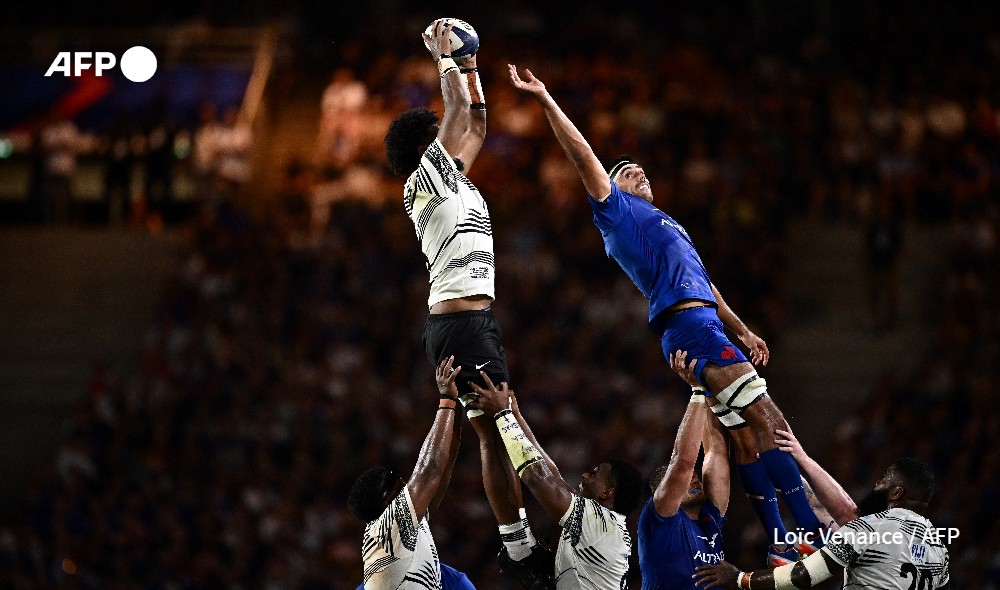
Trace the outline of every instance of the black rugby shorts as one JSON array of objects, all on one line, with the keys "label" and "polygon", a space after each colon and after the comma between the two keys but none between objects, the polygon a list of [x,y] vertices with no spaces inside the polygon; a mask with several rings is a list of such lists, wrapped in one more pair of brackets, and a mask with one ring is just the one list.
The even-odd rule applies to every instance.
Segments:
[{"label": "black rugby shorts", "polygon": [[422,339],[429,361],[436,367],[447,356],[454,355],[453,367],[461,366],[462,370],[456,381],[460,396],[473,391],[467,382],[473,381],[480,385],[485,385],[479,373],[484,371],[498,387],[501,382],[509,380],[507,364],[502,344],[502,333],[499,323],[490,309],[465,311],[447,314],[429,314],[423,330]]}]

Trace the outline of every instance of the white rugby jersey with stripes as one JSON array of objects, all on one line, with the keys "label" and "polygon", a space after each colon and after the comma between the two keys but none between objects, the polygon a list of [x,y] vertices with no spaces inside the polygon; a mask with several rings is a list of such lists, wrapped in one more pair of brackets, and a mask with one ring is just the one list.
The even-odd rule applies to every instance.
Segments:
[{"label": "white rugby jersey with stripes", "polygon": [[495,271],[492,231],[488,208],[479,191],[457,168],[454,161],[438,139],[425,150],[418,167],[407,180],[404,187],[404,208],[414,225],[430,277],[429,307],[442,301],[476,295],[495,297],[494,283]]},{"label": "white rugby jersey with stripes", "polygon": [[364,529],[362,550],[365,590],[418,590],[423,589],[440,590],[442,586],[438,553],[430,532],[427,517],[417,518],[408,490],[405,485],[402,490],[377,519],[367,524]]},{"label": "white rugby jersey with stripes", "polygon": [[559,522],[562,529],[556,553],[555,568],[557,590],[620,590],[626,586],[624,581],[628,571],[631,540],[626,524],[626,517],[603,506],[596,501],[573,494],[570,506]]},{"label": "white rugby jersey with stripes", "polygon": [[894,508],[854,520],[846,524],[833,534],[822,550],[845,568],[843,588],[853,590],[867,589],[878,590],[935,590],[949,582],[948,549],[930,521],[917,513],[903,508]]}]

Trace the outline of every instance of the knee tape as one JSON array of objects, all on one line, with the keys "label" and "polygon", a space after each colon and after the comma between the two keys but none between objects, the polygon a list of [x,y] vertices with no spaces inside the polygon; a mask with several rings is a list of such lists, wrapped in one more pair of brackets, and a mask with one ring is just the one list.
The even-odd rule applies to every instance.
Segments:
[{"label": "knee tape", "polygon": [[751,372],[738,378],[721,392],[717,396],[720,402],[735,412],[740,413],[754,403],[767,394],[766,381],[755,372]]},{"label": "knee tape", "polygon": [[711,406],[711,410],[720,421],[727,429],[734,430],[747,426],[746,421],[737,413],[723,403],[719,403],[714,406]]}]

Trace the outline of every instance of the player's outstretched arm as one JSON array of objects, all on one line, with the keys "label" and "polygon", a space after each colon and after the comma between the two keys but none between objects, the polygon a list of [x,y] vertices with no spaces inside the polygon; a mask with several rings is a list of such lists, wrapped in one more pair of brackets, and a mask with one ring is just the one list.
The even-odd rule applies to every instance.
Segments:
[{"label": "player's outstretched arm", "polygon": [[457,154],[452,155],[464,164],[463,173],[467,175],[483,144],[486,134],[486,110],[485,98],[479,78],[477,62],[477,57],[474,53],[460,65],[460,72],[465,79],[470,98],[469,111],[470,116],[469,127],[461,138]]},{"label": "player's outstretched arm", "polygon": [[471,118],[469,106],[470,98],[465,75],[461,73],[457,64],[449,57],[450,53],[450,35],[453,24],[445,19],[439,19],[432,24],[432,35],[422,34],[425,44],[438,66],[444,107],[444,112],[437,137],[452,158],[458,158],[463,138],[470,127]]},{"label": "player's outstretched arm", "polygon": [[[653,497],[654,508],[660,516],[670,517],[677,513],[682,499],[688,492],[701,445],[707,418],[704,408],[705,403],[703,395],[692,395],[677,431],[670,461],[666,473],[654,492]],[[686,364],[686,351],[678,351],[670,355],[670,366],[683,377],[685,372],[692,372],[696,363],[696,358]]]},{"label": "player's outstretched arm", "polygon": [[519,410],[518,401],[512,393],[511,400],[511,408],[514,415],[529,441],[539,452],[552,470],[562,479],[561,473],[558,468],[538,442],[533,433],[530,427],[524,419]]},{"label": "player's outstretched arm", "polygon": [[584,137],[547,91],[543,83],[525,68],[523,80],[518,74],[516,66],[508,64],[511,82],[515,88],[534,97],[542,106],[555,135],[569,158],[576,167],[588,193],[597,200],[602,202],[611,194],[611,181],[603,166]]},{"label": "player's outstretched arm", "polygon": [[837,481],[821,466],[807,454],[791,430],[776,429],[774,443],[783,451],[791,454],[793,458],[799,466],[802,474],[812,487],[817,499],[830,514],[837,523],[842,526],[859,517],[856,503]]},{"label": "player's outstretched arm", "polygon": [[696,568],[695,585],[705,589],[720,588],[732,590],[740,589],[763,590],[796,590],[812,588],[833,577],[841,577],[844,567],[835,561],[824,550],[820,550],[797,562],[779,567],[773,570],[758,570],[751,572],[743,572],[731,564],[725,561],[712,565],[704,565]]},{"label": "player's outstretched arm", "polygon": [[[424,441],[414,469],[407,485],[416,515],[422,516],[429,508],[438,506],[445,491],[458,451],[458,439],[456,435],[461,429],[454,423],[460,420],[458,401],[440,396],[434,422]],[[454,360],[453,356],[442,361],[437,370],[440,395],[450,390],[459,371],[451,372],[451,367]],[[444,391],[441,391],[443,374]]]},{"label": "player's outstretched arm", "polygon": [[440,362],[436,369],[435,376],[439,394],[442,405],[449,405],[448,401],[452,402],[455,406],[456,415],[453,422],[453,430],[450,446],[447,452],[449,458],[434,496],[429,507],[432,514],[436,512],[446,494],[457,458],[461,439],[462,430],[464,422],[461,417],[463,409],[460,403],[456,381],[458,375],[462,368],[460,366],[453,369],[454,355]]},{"label": "player's outstretched arm", "polygon": [[766,366],[769,360],[769,352],[766,342],[751,331],[728,305],[713,283],[712,290],[718,304],[718,316],[725,326],[734,332],[750,351],[753,364],[762,364]]},{"label": "player's outstretched arm", "polygon": [[[702,471],[702,479],[708,499],[717,507],[722,515],[726,514],[730,498],[730,477],[728,436],[721,422],[712,415],[710,406],[706,403],[703,409],[706,416],[702,442],[705,452]],[[678,351],[671,355],[671,368],[695,391],[705,391],[694,371],[695,361],[686,363],[686,351]]]},{"label": "player's outstretched arm", "polygon": [[557,521],[566,513],[572,501],[573,490],[562,478],[558,470],[545,453],[526,434],[522,424],[524,418],[514,412],[515,402],[513,394],[503,382],[498,389],[484,372],[482,373],[486,388],[480,387],[474,383],[470,384],[479,396],[469,405],[494,417],[510,459],[519,476],[540,503],[547,514]]}]

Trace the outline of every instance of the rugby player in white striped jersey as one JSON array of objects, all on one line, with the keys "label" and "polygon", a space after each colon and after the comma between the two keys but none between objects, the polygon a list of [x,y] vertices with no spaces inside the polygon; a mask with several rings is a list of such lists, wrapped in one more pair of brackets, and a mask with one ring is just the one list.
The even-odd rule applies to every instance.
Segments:
[{"label": "rugby player in white striped jersey", "polygon": [[[432,365],[453,354],[457,364],[467,368],[469,374],[457,383],[464,403],[470,399],[469,379],[483,384],[478,371],[483,371],[497,382],[509,381],[500,325],[491,309],[495,294],[495,264],[489,208],[476,186],[466,176],[479,152],[486,134],[486,106],[474,54],[458,63],[448,55],[451,24],[445,19],[437,20],[423,39],[438,67],[445,112],[438,126],[437,114],[425,108],[409,109],[395,119],[385,137],[388,165],[394,174],[407,177],[404,187],[404,207],[414,226],[429,273],[428,316],[422,333],[424,348]],[[529,527],[523,507],[520,484],[490,418],[467,407],[469,417],[479,437],[484,489],[497,521],[503,547],[498,558],[502,568],[514,576],[529,590],[544,590],[547,586],[544,574],[552,555],[537,543]]]},{"label": "rugby player in white striped jersey", "polygon": [[822,549],[795,563],[768,570],[742,572],[727,562],[699,567],[695,576],[698,586],[706,588],[785,590],[807,589],[842,573],[845,588],[864,590],[941,590],[950,588],[949,557],[944,537],[923,514],[933,493],[935,484],[933,471],[927,463],[913,458],[903,458],[891,463],[875,486],[871,497],[882,501],[881,510],[850,521],[830,536]]}]

